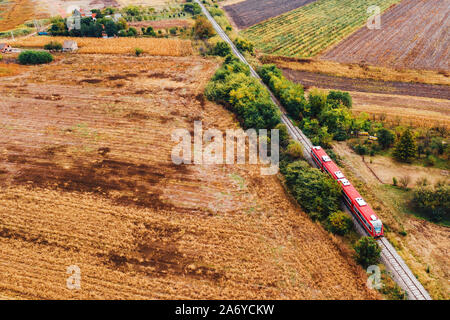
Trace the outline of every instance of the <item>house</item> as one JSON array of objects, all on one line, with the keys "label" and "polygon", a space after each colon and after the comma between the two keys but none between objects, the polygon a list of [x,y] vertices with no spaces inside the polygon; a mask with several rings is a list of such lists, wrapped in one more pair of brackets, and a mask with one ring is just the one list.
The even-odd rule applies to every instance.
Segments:
[{"label": "house", "polygon": [[0,53],[2,53],[11,52],[12,50],[11,46],[9,44],[5,43],[0,43]]},{"label": "house", "polygon": [[66,40],[65,40],[63,44],[62,52],[70,52],[78,50],[78,46],[76,41]]}]

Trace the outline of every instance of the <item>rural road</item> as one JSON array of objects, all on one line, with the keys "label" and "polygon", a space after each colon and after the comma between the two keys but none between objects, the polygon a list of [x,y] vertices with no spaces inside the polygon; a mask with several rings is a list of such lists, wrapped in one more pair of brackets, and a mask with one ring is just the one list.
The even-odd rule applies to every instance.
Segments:
[{"label": "rural road", "polygon": [[[386,238],[384,237],[377,241],[382,249],[381,260],[386,267],[391,273],[393,278],[400,287],[406,291],[410,300],[432,300],[429,294],[413,274],[406,264]],[[310,164],[314,165],[310,157],[309,152],[312,146],[311,142],[298,127],[294,126],[287,116],[283,108],[250,64],[246,60],[244,56],[239,51],[229,37],[211,15],[202,3],[198,0],[194,0],[201,8],[203,13],[209,20],[220,37],[229,44],[233,52],[242,62],[248,66],[253,77],[257,78],[267,89],[271,96],[274,103],[280,108],[282,122],[287,126],[290,136],[302,144],[306,152],[304,152],[306,158]],[[366,236],[365,232],[344,204],[343,208],[352,218],[356,228],[361,235]]]}]

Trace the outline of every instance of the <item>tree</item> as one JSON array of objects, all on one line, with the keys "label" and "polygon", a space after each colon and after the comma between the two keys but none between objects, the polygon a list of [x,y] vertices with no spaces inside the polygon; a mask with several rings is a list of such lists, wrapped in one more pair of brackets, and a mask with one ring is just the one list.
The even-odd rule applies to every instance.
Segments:
[{"label": "tree", "polygon": [[394,156],[398,161],[405,162],[411,162],[411,159],[415,157],[417,153],[417,147],[411,132],[408,128],[401,136],[398,142],[394,151]]},{"label": "tree", "polygon": [[184,3],[183,9],[184,11],[193,15],[197,15],[201,13],[202,11],[200,6],[196,3],[186,3],[185,5]]},{"label": "tree", "polygon": [[377,133],[378,142],[382,149],[386,149],[393,145],[395,141],[395,133],[385,128],[381,128]]},{"label": "tree", "polygon": [[412,203],[417,209],[426,214],[430,217],[432,221],[438,222],[445,218],[448,219],[450,215],[450,185],[446,184],[439,184],[434,187],[430,186],[426,186],[416,187],[413,194],[413,199]]},{"label": "tree", "polygon": [[212,37],[215,33],[215,32],[212,25],[205,17],[201,16],[196,19],[196,20],[193,28],[195,36],[200,39],[206,39]]},{"label": "tree", "polygon": [[328,228],[332,233],[337,234],[342,236],[348,233],[351,229],[353,225],[351,218],[346,214],[340,211],[331,214],[328,218]]},{"label": "tree", "polygon": [[359,240],[358,240],[354,247],[356,254],[355,259],[356,257],[357,262],[361,264],[365,268],[371,265],[377,264],[381,253],[381,249],[376,241],[371,237],[363,237]]},{"label": "tree", "polygon": [[345,107],[350,108],[352,107],[352,99],[349,93],[347,92],[335,91],[331,90],[333,91],[330,91],[327,97],[327,102],[333,106],[334,107],[338,107],[341,105],[347,106]]},{"label": "tree", "polygon": [[327,97],[325,93],[316,89],[310,91],[308,98],[310,109],[310,114],[312,117],[316,117],[326,108],[327,104]]},{"label": "tree", "polygon": [[218,41],[212,49],[211,52],[212,55],[216,55],[219,56],[224,57],[230,54],[231,54],[231,48],[228,43],[223,41]]},{"label": "tree", "polygon": [[318,213],[320,218],[325,219],[333,212],[338,211],[340,204],[341,193],[339,185],[327,175],[319,170],[311,167],[306,161],[297,161],[291,163],[284,168],[281,168],[282,172],[285,176],[286,182],[296,199],[305,210],[307,213]]},{"label": "tree", "polygon": [[297,159],[297,160],[303,157],[303,149],[301,145],[298,141],[292,140],[291,141],[287,147],[286,152],[292,159]]}]

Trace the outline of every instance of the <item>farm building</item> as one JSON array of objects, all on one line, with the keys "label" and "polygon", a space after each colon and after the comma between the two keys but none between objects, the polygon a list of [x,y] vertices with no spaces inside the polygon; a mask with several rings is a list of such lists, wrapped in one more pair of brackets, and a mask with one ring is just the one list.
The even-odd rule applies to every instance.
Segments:
[{"label": "farm building", "polygon": [[10,52],[12,49],[10,45],[6,43],[0,43],[0,51],[1,53]]},{"label": "farm building", "polygon": [[63,44],[62,52],[69,52],[73,51],[78,50],[78,47],[77,42],[69,40],[65,40]]}]

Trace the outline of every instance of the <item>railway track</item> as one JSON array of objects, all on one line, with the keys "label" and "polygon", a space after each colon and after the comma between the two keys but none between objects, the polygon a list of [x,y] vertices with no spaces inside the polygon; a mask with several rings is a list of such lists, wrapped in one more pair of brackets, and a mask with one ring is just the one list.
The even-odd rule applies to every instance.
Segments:
[{"label": "railway track", "polygon": [[[386,238],[383,237],[377,241],[382,250],[381,255],[381,260],[391,274],[393,278],[400,287],[407,292],[408,299],[413,300],[432,300],[428,293],[422,285],[412,273],[406,264]],[[250,68],[251,75],[259,80],[263,86],[265,86],[270,94],[273,101],[279,108],[281,112],[281,120],[286,126],[291,137],[300,142],[303,146],[305,151],[304,156],[312,166],[317,167],[312,160],[308,151],[313,147],[312,143],[298,127],[294,125],[288,117],[284,109],[268,87],[264,83],[261,78],[236,47],[232,41],[199,0],[193,0],[201,6],[203,13],[209,20],[220,37],[229,44],[234,54],[245,64]],[[359,233],[364,236],[368,236],[366,232],[344,204],[342,204],[345,210],[351,217]]]}]

